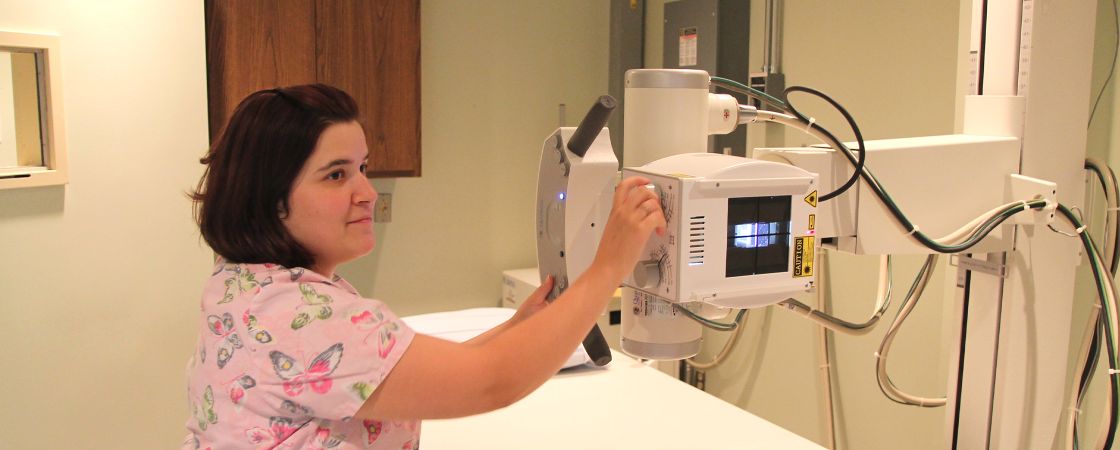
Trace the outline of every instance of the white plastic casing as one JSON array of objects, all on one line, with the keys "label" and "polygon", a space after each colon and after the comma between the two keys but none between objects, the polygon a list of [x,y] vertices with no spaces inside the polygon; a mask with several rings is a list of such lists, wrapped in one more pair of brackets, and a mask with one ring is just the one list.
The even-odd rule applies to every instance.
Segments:
[{"label": "white plastic casing", "polygon": [[[1015,199],[1011,194],[1008,176],[1018,171],[1020,139],[1010,137],[971,135],[947,135],[867,141],[866,163],[898,206],[923,233],[936,238],[946,235],[994,207]],[[914,240],[862,180],[847,192],[822,204],[819,213],[818,237],[835,237],[838,250],[859,254],[927,254],[932,251]],[[824,192],[837,187],[848,179],[853,171],[852,165],[830,148],[760,148],[753,151],[754,158],[785,162],[809,171],[820,173]],[[977,253],[1011,250],[1011,222],[1007,222],[970,250]]]},{"label": "white plastic casing", "polygon": [[727,134],[732,132],[738,125],[738,102],[736,98],[732,96],[724,94],[709,94],[708,103],[708,134]]},{"label": "white plastic casing", "polygon": [[710,78],[706,72],[695,70],[665,69],[638,69],[628,71],[626,75],[624,128],[625,126],[624,147],[625,166],[635,166],[676,154],[706,151],[710,117],[709,90]]},{"label": "white plastic casing", "polygon": [[[730,133],[738,125],[738,103],[732,96],[709,93],[710,77],[705,71],[673,69],[637,69],[626,72],[624,166],[635,167],[675,155],[708,151],[708,135]],[[652,293],[623,286],[621,329],[623,350],[636,357],[652,359],[681,359],[693,356],[699,351],[703,327],[675,308],[673,303]],[[710,304],[694,302],[685,306],[691,311],[704,317],[715,318],[726,314],[727,310]],[[661,268],[657,267],[654,271],[659,280]]]},{"label": "white plastic casing", "polygon": [[[695,153],[670,156],[638,168],[624,168],[623,177],[638,175],[651,179],[660,196],[669,227],[665,236],[652,235],[643,253],[643,260],[659,262],[660,276],[655,286],[643,286],[631,277],[625,281],[625,285],[674,303],[701,302],[722,307],[751,308],[775,303],[810,289],[814,283],[813,259],[818,241],[814,231],[817,196],[817,175],[790,165],[711,153]],[[729,198],[788,197],[790,215],[786,269],[780,272],[729,276],[727,262],[730,224],[728,218]]]},{"label": "white plastic casing", "polygon": [[609,130],[604,128],[593,142],[584,156],[580,157],[567,150],[567,144],[575,130],[573,126],[558,129],[544,141],[538,175],[537,198],[537,236],[538,262],[542,278],[551,275],[555,276],[554,294],[558,294],[587,269],[594,258],[610,209],[614,185],[617,179],[618,163],[610,144]]}]

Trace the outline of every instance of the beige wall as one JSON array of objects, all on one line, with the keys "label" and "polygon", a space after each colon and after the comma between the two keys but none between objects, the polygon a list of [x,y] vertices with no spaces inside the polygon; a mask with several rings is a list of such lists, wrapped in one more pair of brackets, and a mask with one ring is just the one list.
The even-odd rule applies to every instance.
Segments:
[{"label": "beige wall", "polygon": [[0,378],[0,448],[171,448],[181,441],[187,413],[183,394],[185,361],[195,341],[198,292],[208,272],[209,254],[199,243],[184,192],[196,182],[202,170],[198,162],[206,147],[206,85],[201,2],[116,1],[112,3],[53,0],[0,0],[0,30],[52,33],[60,35],[64,105],[71,169],[70,184],[64,187],[32,188],[0,191],[0,294],[1,313]]},{"label": "beige wall", "polygon": [[422,118],[423,178],[374,181],[377,190],[393,194],[392,223],[375,225],[379,243],[372,254],[340,270],[361,292],[384,300],[400,315],[498,304],[501,270],[536,266],[534,223],[536,176],[542,142],[558,125],[558,103],[567,104],[567,123],[574,127],[598,96],[606,93],[608,52],[608,2],[596,0],[554,2],[430,0],[422,2]]}]

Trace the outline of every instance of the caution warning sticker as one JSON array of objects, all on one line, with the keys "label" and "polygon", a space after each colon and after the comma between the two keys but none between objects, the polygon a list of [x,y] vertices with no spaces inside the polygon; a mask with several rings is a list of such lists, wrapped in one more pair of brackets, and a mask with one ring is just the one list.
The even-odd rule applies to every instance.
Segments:
[{"label": "caution warning sticker", "polygon": [[794,250],[793,273],[793,277],[808,277],[813,275],[814,248],[815,238],[812,236],[804,236],[802,237],[796,237],[794,241]]},{"label": "caution warning sticker", "polygon": [[808,218],[808,230],[812,231],[815,230],[815,214],[810,214]]},{"label": "caution warning sticker", "polygon": [[816,209],[818,202],[818,191],[814,190],[804,198],[804,201]]}]

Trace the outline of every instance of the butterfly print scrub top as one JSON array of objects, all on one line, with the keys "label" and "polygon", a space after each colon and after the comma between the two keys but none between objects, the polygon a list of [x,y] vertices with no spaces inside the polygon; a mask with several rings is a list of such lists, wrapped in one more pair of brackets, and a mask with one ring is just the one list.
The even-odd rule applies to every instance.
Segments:
[{"label": "butterfly print scrub top", "polygon": [[203,291],[197,347],[188,367],[188,399],[192,416],[187,421],[188,434],[183,449],[415,449],[419,443],[419,422],[365,420],[352,417],[398,362],[415,334],[379,301],[362,298],[349,283],[336,276],[330,280],[310,270],[265,264],[227,264],[219,261]]}]

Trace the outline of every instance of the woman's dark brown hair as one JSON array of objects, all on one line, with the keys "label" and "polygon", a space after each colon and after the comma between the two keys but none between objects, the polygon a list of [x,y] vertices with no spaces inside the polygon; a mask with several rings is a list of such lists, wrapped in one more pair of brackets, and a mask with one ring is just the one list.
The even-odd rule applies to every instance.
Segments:
[{"label": "woman's dark brown hair", "polygon": [[195,191],[190,194],[202,237],[215,252],[231,263],[274,263],[289,267],[311,267],[315,257],[291,235],[281,221],[289,208],[288,201],[293,184],[302,167],[313,151],[322,132],[331,125],[358,120],[356,101],[343,91],[321,83],[258,91],[248,96],[238,105],[226,127],[201,161],[207,167]]}]

